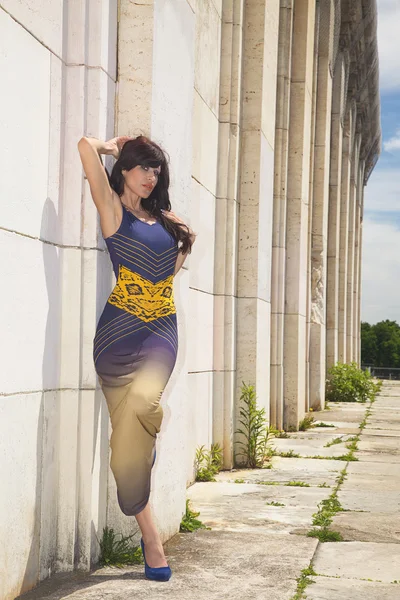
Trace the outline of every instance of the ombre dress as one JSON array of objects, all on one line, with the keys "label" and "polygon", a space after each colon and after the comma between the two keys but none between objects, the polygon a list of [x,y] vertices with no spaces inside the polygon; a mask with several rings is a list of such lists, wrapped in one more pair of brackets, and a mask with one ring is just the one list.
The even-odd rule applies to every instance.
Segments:
[{"label": "ombre dress", "polygon": [[127,515],[134,515],[143,510],[149,500],[151,471],[154,460],[156,437],[160,430],[163,414],[160,398],[173,370],[176,360],[178,346],[177,323],[173,292],[174,269],[178,252],[178,245],[172,235],[166,231],[160,222],[148,225],[122,207],[123,215],[121,224],[117,232],[105,239],[110,255],[117,281],[99,320],[94,341],[93,355],[96,371],[107,402],[112,425],[111,446],[111,468],[116,479],[120,509]]}]

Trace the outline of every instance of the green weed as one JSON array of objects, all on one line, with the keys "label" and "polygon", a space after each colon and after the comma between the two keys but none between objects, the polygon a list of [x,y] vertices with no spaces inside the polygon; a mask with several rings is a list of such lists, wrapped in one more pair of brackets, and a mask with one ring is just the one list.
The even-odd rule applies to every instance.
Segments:
[{"label": "green weed", "polygon": [[310,484],[300,481],[289,481],[289,482],[285,484],[285,486],[298,487],[310,487]]},{"label": "green weed", "polygon": [[325,443],[325,447],[331,447],[331,446],[339,444],[343,442],[343,438],[341,437],[337,437],[339,438],[335,438],[326,444]]},{"label": "green weed", "polygon": [[307,533],[307,537],[311,537],[318,538],[320,542],[338,542],[343,541],[343,537],[339,532],[333,531],[329,529],[324,528],[322,529],[313,529]]},{"label": "green weed", "polygon": [[195,465],[196,481],[202,482],[209,481],[215,481],[215,475],[219,472],[222,467],[222,449],[219,444],[211,444],[211,450],[207,450],[204,445],[197,447],[195,459]]},{"label": "green weed", "polygon": [[100,550],[100,556],[99,561],[101,566],[115,566],[120,568],[126,565],[139,564],[143,563],[143,558],[141,548],[132,544],[131,541],[134,535],[126,536],[115,533],[113,528],[104,527],[101,540],[99,540]]},{"label": "green weed", "polygon": [[298,427],[299,431],[305,431],[310,428],[313,427],[314,419],[314,417],[312,416],[305,416],[300,422]]},{"label": "green weed", "polygon": [[295,595],[290,600],[300,600],[305,597],[304,592],[307,587],[312,584],[316,582],[309,578],[317,575],[313,568],[311,562],[309,567],[301,571],[301,576],[297,580],[297,589]]},{"label": "green weed", "polygon": [[[241,396],[242,406],[240,409],[240,417],[239,422],[241,427],[234,432],[240,435],[241,439],[236,443],[240,450],[235,455],[235,461],[241,465],[250,468],[260,468],[269,460],[272,454],[272,450],[270,444],[277,430],[268,426],[265,408],[257,408],[255,388],[251,385],[246,385],[242,380]],[[242,457],[238,462],[237,457]]]},{"label": "green weed", "polygon": [[198,529],[211,529],[210,527],[206,527],[201,521],[197,519],[200,513],[192,511],[190,507],[190,502],[188,498],[186,501],[186,511],[182,519],[180,526],[180,532],[185,533],[194,531]]}]

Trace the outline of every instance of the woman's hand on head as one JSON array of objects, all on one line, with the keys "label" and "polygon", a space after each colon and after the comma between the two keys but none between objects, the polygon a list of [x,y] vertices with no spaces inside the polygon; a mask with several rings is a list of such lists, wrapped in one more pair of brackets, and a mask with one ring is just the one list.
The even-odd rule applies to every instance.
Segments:
[{"label": "woman's hand on head", "polygon": [[134,139],[128,136],[120,136],[111,139],[108,141],[106,143],[109,152],[108,153],[115,157],[114,158],[118,159],[119,156],[122,148],[125,143],[129,140]]}]

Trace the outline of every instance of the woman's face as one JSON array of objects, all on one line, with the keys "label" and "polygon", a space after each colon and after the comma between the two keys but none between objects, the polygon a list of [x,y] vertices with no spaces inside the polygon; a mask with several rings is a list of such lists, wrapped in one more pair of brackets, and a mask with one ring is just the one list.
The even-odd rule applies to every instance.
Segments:
[{"label": "woman's face", "polygon": [[161,171],[161,167],[156,167],[156,168],[138,165],[128,171],[126,170],[122,170],[125,182],[125,186],[127,186],[129,190],[141,198],[145,198],[149,197],[158,182],[159,175]]}]

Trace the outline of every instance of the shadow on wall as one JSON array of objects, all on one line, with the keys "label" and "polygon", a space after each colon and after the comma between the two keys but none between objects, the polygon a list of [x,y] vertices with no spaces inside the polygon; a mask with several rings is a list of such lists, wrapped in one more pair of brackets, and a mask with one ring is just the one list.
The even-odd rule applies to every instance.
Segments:
[{"label": "shadow on wall", "polygon": [[[20,593],[30,589],[36,585],[39,580],[50,575],[55,558],[57,500],[54,493],[57,488],[57,437],[58,430],[57,407],[57,394],[54,383],[59,381],[60,318],[61,314],[59,248],[50,243],[42,243],[43,261],[48,301],[48,306],[42,368],[42,392],[37,434],[36,463],[36,481],[33,511],[34,521],[31,537],[31,546],[21,586]],[[48,238],[47,232],[56,230],[58,217],[53,202],[48,197],[43,210],[40,235],[41,240]]]}]

